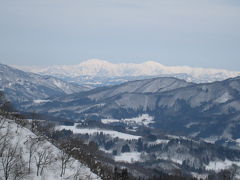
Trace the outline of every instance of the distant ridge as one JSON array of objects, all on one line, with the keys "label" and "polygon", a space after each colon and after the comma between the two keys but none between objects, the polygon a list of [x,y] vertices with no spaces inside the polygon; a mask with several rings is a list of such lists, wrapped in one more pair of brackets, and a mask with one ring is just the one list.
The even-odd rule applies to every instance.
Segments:
[{"label": "distant ridge", "polygon": [[240,72],[224,70],[225,69],[194,68],[186,66],[165,66],[157,62],[153,61],[149,61],[142,63],[138,64],[130,63],[120,63],[116,64],[104,60],[94,59],[89,59],[91,60],[84,61],[79,64],[75,65],[60,65],[45,67],[33,67],[13,66],[16,68],[26,71],[48,75],[52,75],[58,77],[64,77],[75,78],[83,76],[96,77],[103,77],[107,78],[112,77],[127,77],[150,76],[162,76],[175,77],[186,80],[186,81],[199,83],[219,81],[238,76],[240,76]]},{"label": "distant ridge", "polygon": [[67,82],[57,78],[49,76],[43,76],[36,74],[22,71],[8,66],[0,63],[0,88],[5,94],[8,99],[13,103],[27,101],[31,101],[36,100],[36,102],[40,102],[44,99],[59,95],[63,95],[75,93],[90,89],[88,87],[82,86],[72,83]]}]

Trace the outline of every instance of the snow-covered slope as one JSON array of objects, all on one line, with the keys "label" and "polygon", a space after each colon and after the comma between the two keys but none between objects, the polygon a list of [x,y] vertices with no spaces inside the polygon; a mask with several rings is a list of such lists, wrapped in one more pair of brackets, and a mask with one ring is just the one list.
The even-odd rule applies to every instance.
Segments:
[{"label": "snow-covered slope", "polygon": [[99,92],[92,95],[89,95],[88,97],[95,100],[105,98],[111,97],[119,95],[126,93],[142,93],[140,94],[147,93],[159,93],[167,91],[184,87],[188,86],[192,84],[185,81],[174,78],[164,77],[160,77],[162,78],[156,78],[140,80],[127,82],[119,85],[108,88],[105,90]]},{"label": "snow-covered slope", "polygon": [[76,79],[75,81],[81,77],[79,76],[85,76],[90,79],[98,77],[103,77],[107,78],[112,77],[128,77],[151,76],[169,76],[184,79],[190,82],[212,82],[218,80],[223,80],[232,77],[240,76],[240,72],[229,71],[220,69],[211,69],[197,68],[193,68],[186,66],[165,66],[157,62],[153,61],[149,61],[139,64],[128,63],[124,63],[114,64],[104,60],[95,59],[91,59],[83,62],[77,65],[72,65],[52,66],[43,68],[35,67],[28,67],[14,66],[23,70],[38,73],[47,75],[51,75],[59,77],[66,78],[66,77]]},{"label": "snow-covered slope", "polygon": [[[33,154],[32,160],[30,164],[31,168],[30,174],[27,170],[28,168],[30,149],[29,143],[31,139],[37,139],[37,136],[29,130],[18,125],[12,120],[6,120],[3,124],[4,118],[0,117],[1,121],[0,135],[2,143],[2,137],[8,136],[4,147],[2,156],[0,158],[0,177],[4,178],[4,174],[3,170],[6,165],[4,163],[9,155],[13,156],[14,154],[13,161],[9,162],[14,165],[11,166],[12,169],[9,170],[9,180],[12,180],[16,174],[16,168],[21,168],[17,170],[22,172],[17,179],[28,180],[72,180],[76,179],[97,180],[101,180],[98,176],[90,171],[90,169],[78,161],[72,158],[67,165],[65,174],[60,178],[61,170],[61,160],[59,159],[61,156],[61,151],[56,147],[46,140],[42,140],[40,145],[36,147],[36,151]],[[37,163],[41,153],[46,153],[41,157],[52,159],[45,164],[40,166],[43,167],[42,173],[37,176]],[[12,148],[15,149],[10,155],[8,150]],[[20,165],[21,162],[21,167],[18,167],[16,164]]]},{"label": "snow-covered slope", "polygon": [[[72,115],[70,118],[69,112],[74,112],[80,115],[84,112],[85,113],[89,110],[94,109],[94,113],[98,115],[103,114],[98,112],[98,109],[100,108],[108,107],[111,103],[111,109],[115,108],[119,109],[119,106],[124,105],[121,107],[131,107],[131,108],[144,106],[145,108],[149,108],[154,107],[157,99],[154,94],[158,93],[157,94],[171,90],[190,86],[194,83],[189,83],[185,81],[174,78],[169,78],[164,77],[160,78],[157,78],[141,80],[127,82],[123,84],[119,85],[101,88],[97,88],[89,91],[80,93],[72,94],[51,99],[51,101],[39,103],[30,104],[30,103],[22,105],[21,108],[28,111],[33,108],[38,112],[49,113],[56,113],[65,114],[69,117],[63,117],[72,119]],[[78,118],[82,119],[79,115]],[[141,96],[138,98],[134,97]],[[67,106],[64,105],[67,104]]]},{"label": "snow-covered slope", "polygon": [[37,74],[31,73],[29,73],[16,69],[10,67],[2,64],[0,64],[0,87],[5,93],[8,99],[12,102],[20,102],[28,100],[36,100],[45,99],[54,96],[74,93],[86,90],[88,90],[88,88],[78,85],[66,82],[62,80],[49,76],[42,76]]}]

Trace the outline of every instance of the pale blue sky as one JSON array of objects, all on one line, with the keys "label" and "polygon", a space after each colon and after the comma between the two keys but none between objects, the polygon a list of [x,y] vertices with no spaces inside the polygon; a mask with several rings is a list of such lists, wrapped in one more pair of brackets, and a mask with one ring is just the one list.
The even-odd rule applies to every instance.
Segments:
[{"label": "pale blue sky", "polygon": [[131,62],[138,63],[149,60],[157,61],[165,65],[185,65],[197,67],[201,67],[222,68],[240,71],[240,0],[0,0],[0,62],[8,64],[27,65],[42,65],[40,66],[59,64],[77,64],[84,60],[95,58],[104,59],[113,62]]}]

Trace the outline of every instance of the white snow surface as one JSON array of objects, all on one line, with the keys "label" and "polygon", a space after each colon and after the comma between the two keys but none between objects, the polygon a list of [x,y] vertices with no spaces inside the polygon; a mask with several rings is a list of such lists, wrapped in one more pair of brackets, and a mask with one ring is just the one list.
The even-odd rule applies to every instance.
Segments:
[{"label": "white snow surface", "polygon": [[114,155],[114,160],[116,161],[123,162],[132,163],[141,161],[141,153],[139,152],[128,152],[124,153],[119,154],[121,155],[115,156]]},{"label": "white snow surface", "polygon": [[171,140],[163,139],[157,139],[157,140],[153,142],[149,142],[148,145],[153,145],[162,144],[166,144]]},{"label": "white snow surface", "polygon": [[[39,152],[45,147],[49,147],[49,150],[53,153],[55,161],[47,167],[44,170],[42,176],[37,176],[36,173],[36,168],[35,161],[33,158],[31,165],[31,173],[22,179],[25,180],[73,180],[75,175],[78,173],[81,175],[77,175],[78,179],[94,180],[98,180],[102,179],[95,174],[87,167],[78,161],[72,158],[71,163],[67,166],[65,175],[62,177],[60,177],[60,160],[57,159],[57,157],[60,152],[60,150],[52,144],[46,140],[44,140],[42,145],[40,146],[39,147],[37,151]],[[6,124],[3,129],[0,129],[0,133],[3,135],[7,128],[11,129],[10,130],[11,136],[10,144],[15,145],[18,143],[20,148],[22,148],[23,152],[23,160],[27,162],[28,162],[29,150],[26,144],[25,143],[28,139],[30,137],[38,137],[29,130],[18,125],[13,121],[11,120],[7,120]],[[0,162],[0,164],[0,177],[4,177],[3,172],[1,166],[2,166]]]},{"label": "white snow surface", "polygon": [[232,99],[232,96],[227,92],[225,93],[220,97],[215,100],[215,102],[219,103],[223,103],[227,102],[227,101]]},{"label": "white snow surface", "polygon": [[240,138],[238,139],[236,139],[236,141],[239,147],[240,147]]},{"label": "white snow surface", "polygon": [[134,118],[120,119],[122,120],[114,119],[103,119],[100,121],[104,124],[110,124],[116,122],[122,122],[128,125],[130,125],[134,124],[147,126],[155,121],[153,121],[154,118],[153,117],[148,115],[149,114],[143,114],[139,116]]},{"label": "white snow surface", "polygon": [[183,77],[185,80],[193,82],[213,82],[213,81],[226,79],[232,77],[240,76],[240,72],[231,71],[220,69],[193,68],[186,66],[165,66],[157,62],[153,61],[148,61],[140,64],[128,63],[124,63],[114,64],[104,60],[94,59],[89,59],[91,60],[84,61],[77,65],[67,65],[44,67],[32,67],[14,66],[14,67],[27,71],[49,75],[61,76],[72,77],[86,76],[95,77],[125,77],[129,76],[133,77],[142,76],[162,76],[162,75],[166,76]]},{"label": "white snow surface", "polygon": [[63,130],[63,129],[67,130],[71,130],[74,134],[94,134],[103,132],[101,133],[112,136],[114,138],[118,137],[118,138],[126,140],[138,139],[142,137],[140,136],[138,136],[124,133],[116,131],[103,129],[93,128],[92,129],[88,128],[77,128],[77,123],[73,126],[57,126],[56,128],[59,130]]},{"label": "white snow surface", "polygon": [[46,100],[39,99],[32,101],[37,104],[46,103],[44,102],[49,102],[49,100]]},{"label": "white snow surface", "polygon": [[108,118],[110,119],[101,119],[101,122],[104,124],[108,124],[120,122],[122,121],[117,119],[112,119]]},{"label": "white snow surface", "polygon": [[221,137],[216,136],[212,136],[204,139],[203,140],[208,143],[215,144],[215,142]]},{"label": "white snow surface", "polygon": [[237,162],[226,159],[224,160],[226,161],[219,161],[221,160],[217,161],[212,161],[208,163],[210,164],[206,165],[206,169],[209,170],[213,170],[217,172],[221,171],[222,170],[230,168],[233,164],[234,164],[240,167],[240,163],[239,161]]}]

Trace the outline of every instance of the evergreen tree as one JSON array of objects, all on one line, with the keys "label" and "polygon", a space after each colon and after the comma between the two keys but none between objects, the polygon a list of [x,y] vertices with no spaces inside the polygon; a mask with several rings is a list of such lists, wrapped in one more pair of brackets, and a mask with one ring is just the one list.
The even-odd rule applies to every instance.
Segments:
[{"label": "evergreen tree", "polygon": [[130,148],[128,144],[124,144],[126,145],[122,146],[122,150],[121,151],[122,153],[129,152],[130,152]]}]

